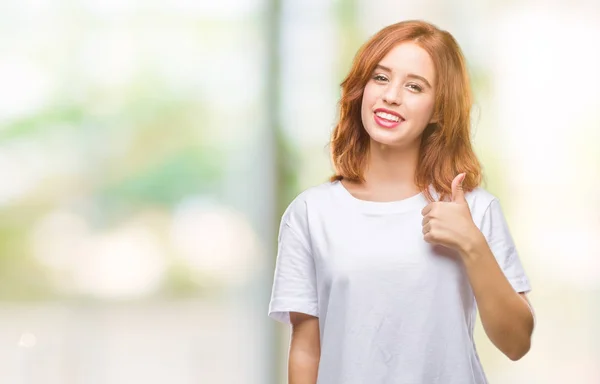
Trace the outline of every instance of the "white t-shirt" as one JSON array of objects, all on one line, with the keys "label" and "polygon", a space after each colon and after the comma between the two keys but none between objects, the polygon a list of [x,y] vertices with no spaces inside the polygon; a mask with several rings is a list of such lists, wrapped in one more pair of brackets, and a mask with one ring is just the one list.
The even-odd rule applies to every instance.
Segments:
[{"label": "white t-shirt", "polygon": [[[423,240],[421,211],[428,203],[423,193],[399,201],[375,202],[354,198],[340,181],[324,183],[305,190],[293,200],[282,217],[278,241],[278,251],[268,315],[275,320],[289,324],[289,312],[302,312],[319,318],[321,350],[317,384],[482,384],[487,383],[473,340],[473,332],[477,311],[475,299],[462,263],[457,254],[448,248],[428,244]],[[518,256],[498,200],[481,187],[465,194],[474,222],[485,236],[498,263],[515,291],[528,292],[531,288]]]}]

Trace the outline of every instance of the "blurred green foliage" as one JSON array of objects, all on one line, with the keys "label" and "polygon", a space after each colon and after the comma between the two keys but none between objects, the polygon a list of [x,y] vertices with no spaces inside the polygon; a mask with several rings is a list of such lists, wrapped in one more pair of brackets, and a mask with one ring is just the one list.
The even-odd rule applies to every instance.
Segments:
[{"label": "blurred green foliage", "polygon": [[[74,145],[70,150],[79,163],[75,168],[79,171],[65,175],[53,175],[51,171],[37,186],[0,207],[0,300],[17,300],[48,299],[62,297],[63,293],[52,283],[51,271],[40,265],[33,256],[30,235],[37,221],[55,209],[66,209],[85,218],[98,232],[108,229],[147,209],[159,209],[167,212],[189,195],[218,195],[225,160],[225,148],[220,148],[203,139],[207,134],[204,123],[209,116],[201,101],[191,95],[175,95],[162,91],[162,97],[148,97],[150,88],[159,91],[168,87],[164,84],[147,84],[146,93],[131,92],[130,98],[103,112],[99,112],[83,98],[80,103],[57,103],[34,113],[5,123],[0,128],[0,148],[15,142],[39,142],[44,150],[39,156],[57,156],[50,140],[58,134]],[[176,265],[169,269],[163,287],[164,292],[176,295],[198,295],[201,284],[184,273],[183,267]]]}]

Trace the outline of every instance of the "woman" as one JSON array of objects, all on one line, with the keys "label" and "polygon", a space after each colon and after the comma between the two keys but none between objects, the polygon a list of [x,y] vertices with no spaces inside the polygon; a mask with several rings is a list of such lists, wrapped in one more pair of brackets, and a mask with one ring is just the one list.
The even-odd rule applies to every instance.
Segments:
[{"label": "woman", "polygon": [[471,92],[463,55],[453,36],[424,21],[406,21],[384,28],[361,47],[342,86],[339,121],[332,134],[331,151],[335,174],[330,181],[303,191],[289,206],[281,219],[278,253],[268,316],[293,326],[288,365],[289,384],[350,384],[403,383],[478,384],[487,383],[474,343],[473,332],[478,307],[484,330],[494,345],[512,360],[518,360],[529,351],[535,316],[525,296],[531,289],[497,199],[481,187],[481,169],[470,143]]}]

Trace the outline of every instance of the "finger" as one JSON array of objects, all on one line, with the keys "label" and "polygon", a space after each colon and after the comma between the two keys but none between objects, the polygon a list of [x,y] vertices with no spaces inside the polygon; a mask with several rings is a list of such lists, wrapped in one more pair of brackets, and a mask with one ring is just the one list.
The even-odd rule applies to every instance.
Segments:
[{"label": "finger", "polygon": [[434,242],[434,240],[430,233],[428,233],[424,235],[424,241],[428,243],[433,244]]},{"label": "finger", "polygon": [[428,223],[423,226],[422,231],[423,235],[425,235],[429,233],[431,229],[431,225],[432,224]]},{"label": "finger", "polygon": [[428,215],[426,215],[425,217],[424,215],[422,222],[422,226],[426,225],[431,219],[432,218]]},{"label": "finger", "polygon": [[452,182],[452,200],[453,202],[462,203],[466,203],[466,201],[462,184],[466,175],[466,173],[462,173],[458,175],[457,175]]},{"label": "finger", "polygon": [[435,203],[430,203],[421,211],[422,215],[424,216],[428,215],[433,208]]}]

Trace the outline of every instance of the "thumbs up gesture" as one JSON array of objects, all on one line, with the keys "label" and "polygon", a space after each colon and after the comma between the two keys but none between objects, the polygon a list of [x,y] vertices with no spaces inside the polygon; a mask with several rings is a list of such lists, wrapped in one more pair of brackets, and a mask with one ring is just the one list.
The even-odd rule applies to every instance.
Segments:
[{"label": "thumbs up gesture", "polygon": [[455,177],[452,183],[452,198],[450,202],[434,202],[427,205],[422,211],[423,218],[422,223],[422,231],[424,236],[424,240],[429,243],[442,245],[456,250],[462,253],[466,252],[474,239],[478,239],[481,233],[472,220],[471,213],[462,187],[462,183],[466,175],[464,172]]}]

